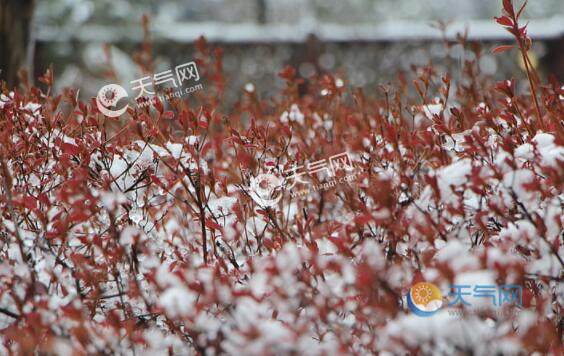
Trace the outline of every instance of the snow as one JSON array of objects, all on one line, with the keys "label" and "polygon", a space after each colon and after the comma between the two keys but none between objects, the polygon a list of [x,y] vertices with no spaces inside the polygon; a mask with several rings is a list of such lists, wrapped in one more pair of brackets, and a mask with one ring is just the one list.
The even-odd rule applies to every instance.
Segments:
[{"label": "snow", "polygon": [[507,227],[502,229],[499,233],[499,236],[503,239],[510,239],[515,242],[519,242],[521,240],[525,237],[536,238],[538,235],[536,228],[530,221],[526,220],[520,220],[518,221],[509,223]]},{"label": "snow", "polygon": [[14,92],[10,92],[7,96],[3,94],[0,94],[0,109],[3,109],[6,104],[13,100],[14,96]]},{"label": "snow", "polygon": [[[80,165],[66,155],[64,164],[50,160],[32,167],[31,174],[13,180],[17,220],[8,210],[1,221],[0,257],[0,307],[41,320],[54,339],[49,341],[54,352],[68,353],[69,347],[92,355],[102,350],[139,354],[194,353],[194,343],[211,354],[219,350],[231,354],[369,354],[375,350],[390,354],[452,354],[467,350],[477,355],[520,352],[528,333],[548,332],[552,329],[538,327],[556,320],[555,310],[562,304],[561,264],[554,252],[560,253],[563,223],[562,195],[552,176],[559,174],[564,152],[559,139],[551,133],[513,133],[510,125],[499,125],[499,132],[479,121],[472,129],[437,138],[440,143],[416,152],[405,142],[393,145],[389,138],[372,133],[379,126],[371,117],[356,135],[356,141],[320,146],[318,138],[341,134],[340,117],[316,107],[307,99],[297,99],[270,113],[281,113],[279,120],[304,135],[292,135],[288,155],[312,151],[322,159],[344,149],[355,149],[354,161],[366,168],[362,181],[325,196],[322,207],[317,192],[299,201],[282,201],[278,210],[260,210],[238,187],[259,168],[251,164],[239,171],[231,166],[238,161],[231,147],[198,160],[190,153],[200,145],[222,137],[187,135],[166,141],[108,143],[104,151],[96,148],[106,139],[95,133],[71,138],[58,128],[47,133],[33,130],[12,136],[15,150],[28,140],[36,140],[40,146],[33,159],[46,153],[62,157],[61,142],[95,150],[86,164]],[[449,285],[500,285],[533,281],[540,288],[532,309],[525,306],[512,316],[501,315],[489,298],[463,297],[475,308],[484,307],[489,313],[453,314],[445,299],[421,307],[430,311],[442,302],[443,308],[429,318],[415,315],[405,308],[405,295],[412,283],[421,279],[438,285],[446,298]],[[278,169],[291,160],[279,162],[277,154],[246,146],[253,161]],[[444,110],[439,103],[417,108],[431,128],[415,133],[423,138],[439,132],[429,116]],[[198,190],[179,168],[181,162],[203,184],[204,218],[192,195]],[[25,123],[35,123],[49,107],[23,102]],[[80,325],[80,332],[95,336],[82,351],[78,338],[59,340],[58,335],[72,334]],[[9,174],[17,176],[25,160],[8,157]],[[26,255],[33,263],[25,263],[15,238],[17,226]],[[482,138],[486,155],[464,140]],[[203,261],[202,222],[206,238],[208,261]],[[25,324],[1,319],[2,326],[12,325],[11,332]],[[243,139],[246,145],[257,142],[249,131]],[[127,325],[136,325],[134,337],[127,335]],[[345,79],[335,78],[335,87],[345,86]],[[25,205],[36,203],[44,209],[39,212]],[[421,152],[430,157],[419,162]],[[144,343],[130,344],[142,336]],[[10,100],[2,95],[0,105]],[[219,152],[228,158],[219,162]]]},{"label": "snow", "polygon": [[120,192],[116,191],[111,191],[113,192],[102,192],[101,195],[101,200],[103,207],[111,211],[115,209],[121,204],[126,202],[127,200],[126,196]]},{"label": "snow", "polygon": [[[471,318],[460,321],[455,319],[445,310],[441,310],[429,318],[422,318],[412,314],[407,316],[403,316],[387,324],[381,336],[382,343],[383,348],[397,353],[398,349],[393,344],[393,340],[398,338],[404,339],[412,346],[420,345],[432,342],[439,342],[438,348],[445,347],[442,352],[454,351],[455,346],[462,349],[471,347],[477,355],[489,355],[491,351],[484,340],[491,340],[495,334],[495,330],[482,321],[476,318]],[[409,338],[403,338],[402,335],[409,335]]]},{"label": "snow", "polygon": [[471,174],[472,166],[472,161],[469,159],[462,159],[442,169],[437,172],[437,178],[439,187],[443,201],[453,203],[453,204],[457,202],[456,188],[466,183],[467,181],[467,177]]},{"label": "snow", "polygon": [[537,148],[542,158],[542,164],[553,167],[557,169],[562,168],[562,163],[564,160],[564,147],[555,144],[555,139],[553,135],[540,133],[536,135],[532,140],[537,144]]},{"label": "snow", "polygon": [[553,135],[544,133],[539,133],[534,136],[531,143],[526,143],[518,147],[515,152],[516,157],[520,158],[527,161],[533,160],[535,157],[535,148],[540,156],[542,165],[550,166],[558,169],[564,159],[564,147],[555,144],[555,138]]},{"label": "snow", "polygon": [[508,203],[513,199],[512,194],[515,193],[517,199],[525,205],[530,210],[534,211],[538,207],[537,200],[537,194],[527,189],[525,185],[534,181],[535,177],[534,173],[528,169],[519,169],[517,170],[505,173],[503,177],[503,183],[505,187],[509,189],[509,193],[506,199]]},{"label": "snow", "polygon": [[305,116],[304,115],[296,104],[292,104],[290,108],[290,111],[284,111],[280,117],[280,122],[284,123],[288,123],[289,121],[293,122],[297,122],[298,124],[303,125]]},{"label": "snow", "polygon": [[130,245],[134,244],[136,239],[135,238],[136,236],[140,236],[141,234],[140,230],[137,227],[133,226],[127,226],[121,231],[120,238],[120,243],[123,245]]},{"label": "snow", "polygon": [[[497,298],[497,289],[496,276],[494,272],[490,270],[478,270],[476,271],[466,272],[458,274],[455,279],[454,284],[461,286],[465,285],[470,287],[463,290],[465,292],[469,292],[478,286],[493,286],[496,288],[494,294]],[[470,303],[472,308],[492,308],[495,304],[491,297],[478,297],[474,295],[463,296],[464,301]]]},{"label": "snow", "polygon": [[437,261],[448,263],[454,272],[460,272],[479,268],[480,262],[478,257],[469,253],[470,249],[470,245],[465,245],[461,242],[457,240],[449,240],[438,252],[435,256]]},{"label": "snow", "polygon": [[197,296],[195,295],[186,288],[181,286],[168,287],[160,297],[158,302],[159,306],[163,308],[168,316],[173,317],[188,316],[193,310],[193,305],[197,298]]}]

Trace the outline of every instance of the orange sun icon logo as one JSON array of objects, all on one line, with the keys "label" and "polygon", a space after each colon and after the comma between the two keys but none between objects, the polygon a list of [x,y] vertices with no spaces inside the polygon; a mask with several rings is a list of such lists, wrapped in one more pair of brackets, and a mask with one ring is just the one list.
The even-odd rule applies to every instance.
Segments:
[{"label": "orange sun icon logo", "polygon": [[442,305],[442,294],[437,286],[431,283],[425,282],[419,282],[412,286],[407,296],[408,307],[409,307],[411,311],[420,316],[429,316],[435,313]]}]

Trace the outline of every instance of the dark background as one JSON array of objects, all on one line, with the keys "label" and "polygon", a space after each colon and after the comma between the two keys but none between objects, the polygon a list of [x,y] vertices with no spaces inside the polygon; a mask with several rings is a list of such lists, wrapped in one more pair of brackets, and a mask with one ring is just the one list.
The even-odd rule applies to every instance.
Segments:
[{"label": "dark background", "polygon": [[[483,45],[482,55],[479,60],[480,70],[495,79],[523,76],[516,52],[492,55],[489,50],[500,43],[511,41],[511,36],[493,22],[492,17],[500,14],[501,1],[491,0],[355,0],[347,1],[325,0],[190,0],[186,1],[106,0],[0,0],[0,77],[8,82],[9,89],[18,83],[18,69],[28,69],[26,77],[32,81],[52,64],[55,74],[57,92],[68,86],[81,89],[81,99],[94,96],[100,87],[108,83],[105,47],[110,48],[111,62],[122,84],[143,76],[131,57],[144,36],[141,22],[142,14],[149,16],[156,70],[165,70],[193,59],[193,41],[201,35],[224,49],[224,66],[228,80],[227,100],[236,100],[245,84],[252,82],[261,94],[269,94],[283,84],[275,75],[287,64],[295,65],[302,77],[325,72],[341,74],[351,86],[370,89],[395,78],[398,71],[409,70],[411,64],[433,63],[439,71],[448,71],[455,76],[461,70],[463,61],[475,57],[474,53],[454,44],[457,33],[468,29],[469,38]],[[542,75],[554,74],[561,82],[564,77],[564,0],[536,0],[529,3],[524,17],[530,21],[529,32],[534,41],[533,56]],[[445,38],[436,27],[437,21],[450,21]],[[447,51],[445,39],[453,46]]]}]

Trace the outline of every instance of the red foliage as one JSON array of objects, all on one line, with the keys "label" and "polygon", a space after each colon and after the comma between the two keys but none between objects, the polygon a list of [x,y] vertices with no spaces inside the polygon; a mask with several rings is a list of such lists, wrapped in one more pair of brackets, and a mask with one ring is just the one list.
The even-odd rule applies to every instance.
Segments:
[{"label": "red foliage", "polygon": [[[264,100],[254,91],[246,91],[241,102],[227,111],[221,101],[227,84],[221,73],[221,51],[211,49],[203,39],[198,42],[198,65],[209,86],[192,98],[140,108],[133,106],[118,121],[101,115],[93,101],[79,102],[73,89],[52,95],[53,72],[40,79],[47,87],[4,92],[0,100],[0,154],[1,172],[0,313],[3,317],[2,353],[100,354],[145,352],[150,353],[334,354],[466,352],[480,354],[531,352],[556,353],[562,350],[562,273],[564,153],[562,86],[541,84],[531,67],[527,65],[530,93],[519,93],[513,80],[496,83],[477,74],[475,61],[464,62],[464,76],[455,80],[427,65],[401,77],[396,87],[382,87],[383,96],[345,87],[346,79],[329,75],[309,79],[305,95],[297,89],[304,82],[290,66],[279,72],[287,87],[272,100]],[[404,297],[412,284],[426,280],[442,287],[478,275],[477,283],[516,284],[524,287],[523,307],[517,312],[499,314],[490,309],[457,318],[445,313],[424,319],[407,311]],[[358,175],[350,182],[296,196],[302,186],[286,187],[275,206],[261,206],[252,199],[251,179],[264,171],[281,175],[295,164],[303,166],[344,152],[349,152]],[[503,0],[504,15],[495,20],[514,34],[526,64],[530,43],[510,0]],[[310,174],[310,186],[328,183],[326,174]],[[138,58],[146,68],[152,68],[145,55]]]}]

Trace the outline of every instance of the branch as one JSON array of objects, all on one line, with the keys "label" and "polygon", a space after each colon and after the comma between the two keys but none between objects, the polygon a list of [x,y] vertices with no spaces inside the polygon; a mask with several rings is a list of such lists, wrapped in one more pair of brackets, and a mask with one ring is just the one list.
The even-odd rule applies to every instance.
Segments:
[{"label": "branch", "polygon": [[10,311],[4,308],[1,308],[0,306],[0,313],[4,314],[15,319],[20,319],[20,315],[16,313]]}]

